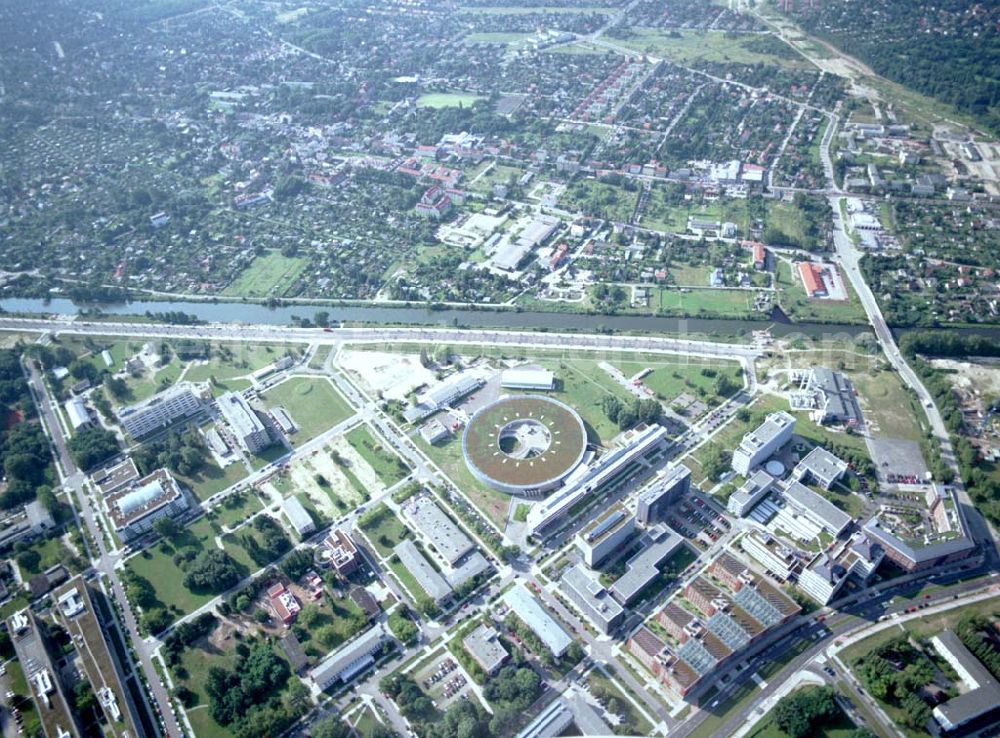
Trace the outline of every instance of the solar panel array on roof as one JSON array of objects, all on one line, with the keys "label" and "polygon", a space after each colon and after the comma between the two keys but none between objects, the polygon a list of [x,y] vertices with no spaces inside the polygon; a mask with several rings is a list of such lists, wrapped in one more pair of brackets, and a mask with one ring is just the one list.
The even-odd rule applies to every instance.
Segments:
[{"label": "solar panel array on roof", "polygon": [[723,612],[717,612],[707,620],[707,628],[731,649],[735,651],[741,649],[749,643],[750,637],[744,629],[731,617]]},{"label": "solar panel array on roof", "polygon": [[699,674],[703,675],[714,669],[718,661],[705,647],[701,641],[696,639],[689,639],[677,650],[677,654],[681,658]]},{"label": "solar panel array on roof", "polygon": [[755,588],[751,586],[744,586],[735,595],[733,599],[738,604],[754,618],[769,627],[779,623],[785,616]]}]

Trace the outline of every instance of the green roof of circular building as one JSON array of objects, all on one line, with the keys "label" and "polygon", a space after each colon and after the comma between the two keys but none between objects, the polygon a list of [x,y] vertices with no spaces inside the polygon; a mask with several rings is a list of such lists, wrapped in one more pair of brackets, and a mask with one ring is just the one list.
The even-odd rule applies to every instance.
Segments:
[{"label": "green roof of circular building", "polygon": [[466,426],[462,439],[464,459],[472,474],[481,482],[495,489],[513,494],[522,494],[546,491],[558,485],[580,464],[586,451],[587,437],[583,421],[575,410],[560,401],[541,395],[515,395],[501,398],[479,409]]}]

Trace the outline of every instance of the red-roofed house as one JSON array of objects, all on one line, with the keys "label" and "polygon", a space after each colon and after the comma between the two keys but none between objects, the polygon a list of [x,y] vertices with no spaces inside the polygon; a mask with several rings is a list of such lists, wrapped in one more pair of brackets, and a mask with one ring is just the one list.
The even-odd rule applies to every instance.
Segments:
[{"label": "red-roofed house", "polygon": [[827,290],[823,283],[820,271],[815,265],[809,262],[801,262],[798,266],[799,272],[806,292],[809,297],[823,297],[827,295]]}]

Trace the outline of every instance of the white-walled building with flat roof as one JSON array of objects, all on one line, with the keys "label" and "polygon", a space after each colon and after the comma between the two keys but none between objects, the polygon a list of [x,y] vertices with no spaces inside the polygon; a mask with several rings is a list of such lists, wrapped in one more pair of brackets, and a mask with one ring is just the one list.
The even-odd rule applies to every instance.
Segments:
[{"label": "white-walled building with flat roof", "polygon": [[765,461],[791,439],[794,430],[795,418],[787,412],[779,411],[768,415],[764,422],[754,430],[745,434],[739,445],[733,452],[732,465],[733,470],[745,477],[749,476],[750,472]]},{"label": "white-walled building with flat roof", "polygon": [[314,520],[298,498],[293,496],[287,498],[282,501],[282,509],[289,522],[301,538],[304,537],[316,531],[316,526]]},{"label": "white-walled building with flat roof", "polygon": [[500,380],[502,388],[526,390],[553,390],[555,382],[555,374],[551,371],[539,368],[516,368],[503,371]]},{"label": "white-walled building with flat roof", "polygon": [[219,397],[217,403],[220,411],[239,443],[250,453],[258,453],[272,444],[266,428],[253,409],[240,393],[229,392]]},{"label": "white-walled building with flat roof", "polygon": [[616,505],[586,526],[577,534],[575,542],[588,566],[593,567],[603,561],[616,551],[631,537],[635,529],[635,516],[622,505]]},{"label": "white-walled building with flat roof", "polygon": [[503,594],[503,603],[537,635],[556,658],[561,657],[573,642],[572,638],[547,610],[531,593],[524,584],[517,583]]}]

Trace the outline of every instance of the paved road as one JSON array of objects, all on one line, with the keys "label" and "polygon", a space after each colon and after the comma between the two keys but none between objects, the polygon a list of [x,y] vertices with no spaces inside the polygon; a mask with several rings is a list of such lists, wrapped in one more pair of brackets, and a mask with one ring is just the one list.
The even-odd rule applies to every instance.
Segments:
[{"label": "paved road", "polygon": [[292,327],[276,325],[254,325],[218,323],[194,326],[169,325],[149,323],[127,323],[0,317],[0,330],[108,336],[170,338],[331,344],[342,343],[436,343],[511,346],[530,348],[546,348],[678,353],[735,359],[757,357],[761,351],[749,344],[720,343],[658,336],[643,336],[471,329],[378,327],[321,329]]},{"label": "paved road", "polygon": [[54,402],[34,361],[28,360],[27,365],[29,374],[28,384],[36,400],[44,425],[57,454],[64,486],[75,501],[74,512],[83,522],[89,536],[88,549],[96,546],[96,551],[88,550],[93,568],[108,578],[129,636],[122,639],[131,642],[160,718],[150,715],[151,722],[160,726],[170,738],[180,738],[183,734],[174,714],[169,697],[152,662],[153,649],[139,635],[137,623],[115,568],[118,555],[108,552],[86,486],[86,477],[76,466],[67,449],[65,435],[54,406]]}]

